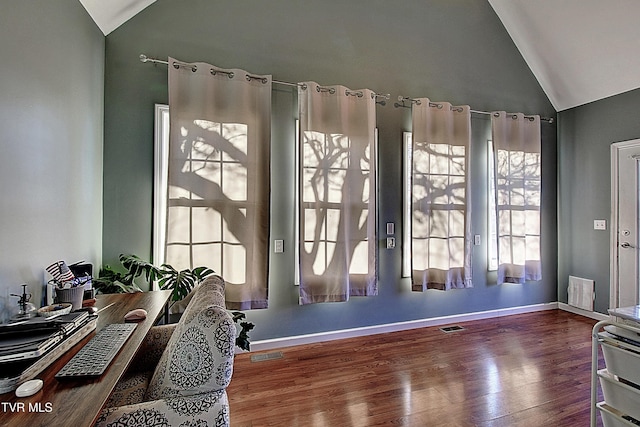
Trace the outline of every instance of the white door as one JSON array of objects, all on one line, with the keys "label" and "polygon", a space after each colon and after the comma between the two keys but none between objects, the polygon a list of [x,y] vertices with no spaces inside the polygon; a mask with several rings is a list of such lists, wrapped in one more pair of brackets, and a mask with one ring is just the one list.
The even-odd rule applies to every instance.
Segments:
[{"label": "white door", "polygon": [[611,308],[639,305],[640,282],[639,277],[639,254],[638,245],[640,241],[639,236],[639,185],[640,139],[612,144],[611,150],[612,158],[612,208],[613,214],[611,232],[611,297],[610,304]]}]

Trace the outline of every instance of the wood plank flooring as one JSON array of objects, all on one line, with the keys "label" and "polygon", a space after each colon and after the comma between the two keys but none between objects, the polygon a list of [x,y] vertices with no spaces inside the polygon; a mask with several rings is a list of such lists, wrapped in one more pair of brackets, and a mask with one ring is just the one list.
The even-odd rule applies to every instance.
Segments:
[{"label": "wood plank flooring", "polygon": [[486,320],[458,323],[464,330],[447,334],[433,327],[271,350],[262,353],[282,352],[282,359],[251,362],[249,353],[236,355],[232,380],[228,390],[232,427],[293,426],[333,427],[405,426],[482,427],[589,426],[590,408],[591,330],[597,321],[558,310],[552,310]]}]

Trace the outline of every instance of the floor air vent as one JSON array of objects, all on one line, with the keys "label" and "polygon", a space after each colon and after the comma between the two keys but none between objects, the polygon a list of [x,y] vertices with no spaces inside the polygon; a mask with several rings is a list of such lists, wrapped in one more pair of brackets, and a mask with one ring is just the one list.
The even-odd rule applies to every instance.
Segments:
[{"label": "floor air vent", "polygon": [[266,353],[251,355],[251,362],[259,362],[278,359],[283,358],[283,356],[282,352],[272,352],[270,353]]},{"label": "floor air vent", "polygon": [[458,325],[453,325],[451,326],[447,326],[439,328],[442,331],[446,333],[449,333],[461,331],[466,329]]}]

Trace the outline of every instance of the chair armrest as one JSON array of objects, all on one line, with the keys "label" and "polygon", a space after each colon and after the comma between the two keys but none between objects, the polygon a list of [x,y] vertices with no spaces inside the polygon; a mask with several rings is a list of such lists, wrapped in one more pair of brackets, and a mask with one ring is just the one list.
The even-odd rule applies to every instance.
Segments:
[{"label": "chair armrest", "polygon": [[134,372],[153,371],[158,363],[177,324],[171,324],[167,325],[161,325],[150,328],[142,342],[129,368],[129,372]]},{"label": "chair armrest", "polygon": [[174,397],[113,408],[103,409],[94,427],[105,427],[109,425],[147,425],[151,426],[162,425],[170,426],[197,425],[212,425],[226,427],[230,426],[229,407],[228,397],[225,390],[221,390],[182,397]]}]

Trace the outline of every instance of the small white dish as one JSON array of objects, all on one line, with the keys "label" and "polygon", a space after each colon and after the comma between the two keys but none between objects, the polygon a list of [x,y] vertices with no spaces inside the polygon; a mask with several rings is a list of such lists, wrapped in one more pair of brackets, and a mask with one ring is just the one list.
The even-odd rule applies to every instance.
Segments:
[{"label": "small white dish", "polygon": [[29,380],[22,384],[17,388],[15,393],[17,397],[27,397],[32,395],[36,393],[42,389],[43,385],[43,381],[40,379],[35,379],[33,380]]},{"label": "small white dish", "polygon": [[53,316],[64,315],[70,313],[72,308],[72,303],[59,303],[43,307],[37,310],[38,315],[44,317],[49,317]]}]

